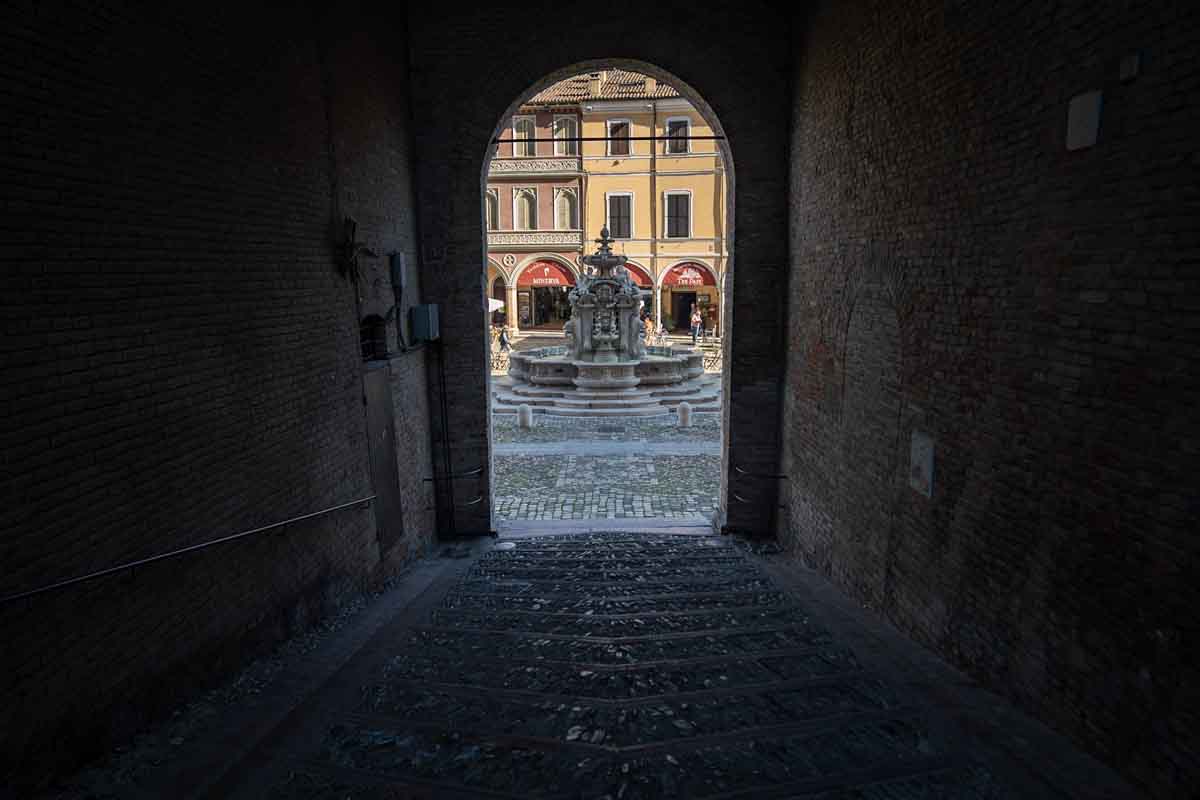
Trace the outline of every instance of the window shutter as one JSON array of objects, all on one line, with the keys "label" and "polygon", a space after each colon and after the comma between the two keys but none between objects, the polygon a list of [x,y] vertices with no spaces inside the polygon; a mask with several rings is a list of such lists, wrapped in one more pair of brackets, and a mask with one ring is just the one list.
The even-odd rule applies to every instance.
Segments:
[{"label": "window shutter", "polygon": [[610,129],[610,154],[615,155],[628,155],[630,143],[629,140],[629,124],[623,122],[612,125]]},{"label": "window shutter", "polygon": [[688,125],[686,121],[673,121],[669,124],[668,135],[668,153],[686,153],[688,150],[688,143],[687,139],[688,129]]},{"label": "window shutter", "polygon": [[609,197],[609,209],[610,235],[614,238],[631,238],[631,221],[630,198],[626,196]]},{"label": "window shutter", "polygon": [[690,197],[686,195],[667,195],[667,237],[672,238],[688,238],[690,231]]}]

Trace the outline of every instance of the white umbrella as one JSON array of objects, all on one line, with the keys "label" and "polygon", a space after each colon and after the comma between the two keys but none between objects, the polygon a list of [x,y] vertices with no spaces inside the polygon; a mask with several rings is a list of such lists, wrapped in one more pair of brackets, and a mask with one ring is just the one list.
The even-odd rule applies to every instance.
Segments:
[{"label": "white umbrella", "polygon": [[488,298],[488,312],[494,312],[503,309],[505,306],[505,302],[494,298]]}]

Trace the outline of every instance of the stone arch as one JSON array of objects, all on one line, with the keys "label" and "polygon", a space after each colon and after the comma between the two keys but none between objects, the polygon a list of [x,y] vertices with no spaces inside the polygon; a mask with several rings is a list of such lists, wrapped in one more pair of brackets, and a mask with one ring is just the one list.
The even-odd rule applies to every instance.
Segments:
[{"label": "stone arch", "polygon": [[901,342],[899,317],[884,286],[875,283],[862,287],[849,312],[844,349],[839,475],[841,500],[831,554],[832,569],[841,581],[853,586],[857,595],[880,608],[885,602],[890,540],[897,492],[903,487],[900,470],[901,390]]},{"label": "stone arch", "polygon": [[[787,230],[771,221],[786,218],[787,184],[777,166],[787,156],[786,114],[779,114],[780,128],[764,126],[761,107],[747,105],[741,83],[728,81],[728,69],[716,67],[711,59],[698,61],[677,57],[677,49],[661,49],[659,37],[650,37],[627,46],[627,50],[646,59],[607,57],[605,44],[585,48],[586,58],[576,60],[577,45],[543,48],[514,60],[512,69],[490,75],[481,94],[467,103],[475,120],[486,107],[490,132],[459,125],[440,125],[419,137],[429,156],[419,167],[431,185],[448,186],[456,202],[468,200],[463,182],[473,169],[472,201],[478,204],[495,150],[491,141],[527,98],[556,82],[579,73],[614,68],[636,71],[674,86],[710,124],[722,157],[726,191],[723,213],[729,255],[725,262],[730,281],[720,285],[728,299],[745,290],[747,298],[779,297],[777,289],[785,278]],[[732,530],[775,532],[779,485],[773,482],[748,483],[732,474],[735,465],[747,472],[770,473],[778,469],[781,439],[776,425],[763,426],[762,419],[778,420],[781,398],[776,390],[784,366],[777,357],[783,302],[746,305],[756,322],[734,336],[723,335],[724,362],[732,366],[723,375],[722,476],[717,524]],[[454,253],[459,260],[477,248],[482,262],[486,248],[486,232],[452,224],[439,216],[423,233],[435,256],[425,268],[447,306],[443,329],[454,334],[466,327],[457,323],[454,303],[461,280],[447,256]],[[449,453],[465,469],[484,461],[490,482],[490,436],[478,429],[490,427],[490,421],[476,420],[474,409],[484,406],[491,382],[486,370],[480,370],[479,380],[467,379],[451,386]],[[447,336],[447,362],[465,372],[475,370],[474,345]],[[766,63],[750,71],[765,91],[787,91],[781,72]],[[435,105],[442,87],[432,77],[442,71],[436,68],[418,86],[415,100]],[[476,529],[487,526],[491,503],[476,505],[469,515]],[[737,315],[728,301],[722,307],[722,330],[731,332]],[[725,137],[735,129],[744,142],[745,164],[738,162],[734,154],[739,145]],[[738,218],[756,234],[743,249],[737,227]],[[745,193],[742,170],[766,189]],[[740,277],[736,265],[744,259],[763,267]],[[732,481],[739,482],[737,506],[726,503]],[[508,95],[507,107],[488,106],[489,98]],[[660,56],[671,62],[658,67],[650,59]],[[710,30],[706,27],[688,34],[703,38]],[[710,88],[695,88],[688,74]],[[460,154],[478,152],[478,161]],[[701,92],[712,92],[713,104]]]}]

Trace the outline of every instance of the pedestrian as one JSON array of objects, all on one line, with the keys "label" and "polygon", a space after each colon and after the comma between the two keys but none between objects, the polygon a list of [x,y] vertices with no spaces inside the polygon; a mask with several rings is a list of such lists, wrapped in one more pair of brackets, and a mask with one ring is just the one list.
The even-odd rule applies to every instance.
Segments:
[{"label": "pedestrian", "polygon": [[653,319],[648,313],[644,318],[643,322],[645,331],[645,339],[648,344],[653,337]]},{"label": "pedestrian", "polygon": [[693,304],[691,316],[691,325],[692,343],[694,347],[697,343],[697,338],[702,333],[703,327],[703,319],[697,306]]},{"label": "pedestrian", "polygon": [[506,326],[502,326],[500,329],[499,343],[501,352],[506,353],[511,349]]}]

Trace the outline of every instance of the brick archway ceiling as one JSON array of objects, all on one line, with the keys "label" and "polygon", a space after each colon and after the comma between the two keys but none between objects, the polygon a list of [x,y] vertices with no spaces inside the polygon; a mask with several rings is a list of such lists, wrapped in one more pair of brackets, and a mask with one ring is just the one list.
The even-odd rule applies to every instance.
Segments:
[{"label": "brick archway ceiling", "polygon": [[625,266],[635,284],[642,288],[652,288],[653,282],[649,275],[644,269],[637,265],[632,263],[626,263]]},{"label": "brick archway ceiling", "polygon": [[575,280],[570,270],[553,261],[537,261],[524,268],[517,282],[518,287],[544,287],[575,286]]},{"label": "brick archway ceiling", "polygon": [[662,286],[675,287],[716,286],[716,280],[709,268],[702,264],[694,262],[686,262],[672,267],[664,277]]}]

